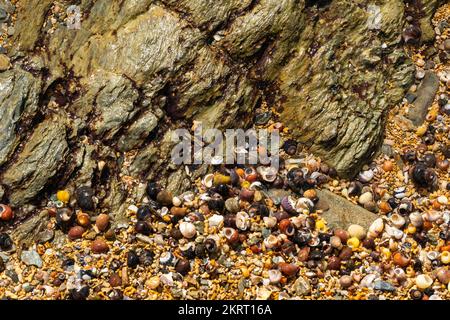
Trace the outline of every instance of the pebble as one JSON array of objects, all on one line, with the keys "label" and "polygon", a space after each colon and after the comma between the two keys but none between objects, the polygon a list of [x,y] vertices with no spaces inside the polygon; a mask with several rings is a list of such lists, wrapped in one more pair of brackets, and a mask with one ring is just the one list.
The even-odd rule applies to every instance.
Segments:
[{"label": "pebble", "polygon": [[104,240],[100,239],[96,239],[96,240],[92,242],[91,248],[92,252],[98,254],[105,253],[109,251],[109,247],[107,243]]},{"label": "pebble", "polygon": [[31,266],[31,265],[41,268],[43,264],[42,260],[39,254],[34,250],[31,250],[27,251],[23,251],[21,255],[21,260],[27,265]]},{"label": "pebble", "polygon": [[394,286],[390,283],[385,281],[377,280],[378,281],[374,281],[373,286],[374,289],[376,290],[392,292],[396,290],[395,286]]}]

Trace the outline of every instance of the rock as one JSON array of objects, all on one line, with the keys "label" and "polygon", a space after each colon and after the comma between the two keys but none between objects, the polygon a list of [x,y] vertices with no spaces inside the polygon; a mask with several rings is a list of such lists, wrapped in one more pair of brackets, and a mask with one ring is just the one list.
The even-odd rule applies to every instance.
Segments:
[{"label": "rock", "polygon": [[[353,2],[333,1],[318,14],[318,19],[323,18],[323,23],[312,24],[302,19],[298,24],[302,30],[296,49],[296,53],[281,70],[279,78],[280,88],[286,100],[282,106],[281,120],[292,130],[294,135],[308,146],[315,153],[337,170],[340,175],[352,177],[358,173],[363,163],[372,157],[374,152],[381,144],[383,123],[387,120],[384,115],[392,105],[400,101],[412,83],[414,68],[396,40],[402,31],[403,23],[398,17],[402,16],[404,11],[403,1],[382,1],[380,7],[382,20],[380,25],[386,37],[382,43],[377,36],[368,30],[368,12]],[[380,58],[382,45],[391,52],[386,58],[391,62],[385,65]],[[355,69],[366,70],[362,73],[354,73],[353,68],[348,67],[350,59]],[[377,94],[380,89],[387,94],[383,97]],[[333,24],[333,20],[347,22]],[[352,43],[351,47],[345,47],[348,42]],[[388,85],[392,80],[393,86]],[[367,108],[369,102],[371,107]]]},{"label": "rock", "polygon": [[416,93],[417,97],[413,103],[413,107],[411,107],[406,117],[413,122],[414,126],[420,126],[424,121],[426,117],[429,108],[433,102],[438,89],[439,89],[439,79],[434,72],[430,71],[426,71],[423,80],[418,88]]},{"label": "rock", "polygon": [[0,74],[0,104],[3,108],[0,108],[0,117],[2,120],[0,123],[0,132],[3,132],[0,136],[0,165],[4,164],[13,151],[20,142],[20,137],[17,133],[20,122],[33,117],[37,109],[40,82],[29,73],[18,70],[10,70]]},{"label": "rock", "polygon": [[390,283],[385,281],[377,280],[373,282],[373,288],[376,290],[385,291],[389,291],[391,292],[396,290],[395,286],[394,286]]},{"label": "rock", "polygon": [[43,210],[38,214],[16,227],[12,233],[12,237],[18,244],[18,248],[20,252],[22,247],[29,247],[37,242],[46,242],[42,240],[48,241],[52,239],[55,233],[51,230],[47,229],[47,225],[49,221],[49,214],[47,210]]},{"label": "rock", "polygon": [[0,54],[0,72],[2,72],[8,70],[10,67],[10,59],[4,54]]},{"label": "rock", "polygon": [[8,19],[8,14],[5,9],[1,6],[0,7],[0,23],[6,22]]},{"label": "rock", "polygon": [[21,255],[21,259],[25,264],[29,266],[33,265],[39,268],[41,268],[43,263],[40,256],[36,251],[32,250],[28,251],[23,251]]},{"label": "rock", "polygon": [[327,226],[331,228],[337,228],[347,229],[350,225],[355,224],[362,226],[366,231],[372,223],[378,216],[375,214],[333,193],[327,190],[317,190],[319,202],[326,202],[330,209],[321,215],[327,222]]},{"label": "rock", "polygon": [[59,122],[51,119],[47,119],[38,126],[33,133],[18,156],[16,161],[7,169],[3,175],[3,183],[11,190],[10,201],[13,206],[18,206],[23,204],[34,198],[45,186],[48,181],[56,174],[67,154],[68,150],[68,145],[66,139],[66,128]]},{"label": "rock", "polygon": [[299,277],[295,282],[293,286],[296,295],[303,296],[308,295],[311,291],[311,287],[308,279],[302,278],[304,277]]}]

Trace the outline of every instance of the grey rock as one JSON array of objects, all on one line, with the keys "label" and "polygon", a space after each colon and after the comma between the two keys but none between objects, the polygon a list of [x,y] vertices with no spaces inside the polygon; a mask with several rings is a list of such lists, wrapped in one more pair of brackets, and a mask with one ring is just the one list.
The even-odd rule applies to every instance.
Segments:
[{"label": "grey rock", "polygon": [[8,14],[5,9],[3,9],[0,5],[0,23],[6,22],[8,19]]},{"label": "grey rock", "polygon": [[19,70],[10,70],[0,74],[0,104],[3,108],[0,108],[0,117],[2,120],[0,123],[0,132],[3,132],[0,136],[0,165],[4,164],[9,156],[19,143],[21,137],[17,134],[18,126],[20,121],[32,117],[37,109],[38,98],[40,82],[29,73]]},{"label": "grey rock", "polygon": [[122,135],[118,142],[118,147],[120,151],[127,151],[131,150],[140,146],[149,135],[157,126],[158,122],[158,118],[152,110],[145,112],[130,126],[124,135]]},{"label": "grey rock", "polygon": [[389,291],[391,292],[396,290],[396,288],[390,283],[385,281],[379,280],[375,280],[373,284],[373,288],[376,290],[385,291]]},{"label": "grey rock", "polygon": [[430,71],[426,71],[425,75],[421,83],[418,88],[416,93],[417,97],[414,102],[412,108],[410,108],[408,114],[405,116],[412,121],[415,126],[420,126],[424,121],[426,117],[429,108],[433,102],[438,89],[439,89],[439,79],[434,72]]},{"label": "grey rock", "polygon": [[31,265],[41,268],[43,263],[42,260],[37,252],[33,250],[29,250],[31,251],[23,251],[21,255],[21,259],[26,265],[31,266]]},{"label": "grey rock", "polygon": [[[319,198],[319,202],[317,206],[327,206],[330,208],[321,215],[328,223],[328,227],[333,228],[339,227],[340,228],[347,229],[349,225],[354,224],[362,225],[366,230],[378,216],[375,214],[351,202],[350,201],[327,190],[317,190],[317,194]],[[323,202],[326,204],[321,204]]]},{"label": "grey rock", "polygon": [[23,223],[19,226],[14,229],[12,233],[12,237],[18,244],[19,252],[22,247],[29,247],[35,243],[44,240],[48,239],[48,233],[46,237],[45,232],[52,231],[47,229],[47,225],[49,220],[49,214],[47,210],[43,210],[38,214]]},{"label": "grey rock", "polygon": [[16,161],[9,167],[3,175],[3,183],[11,190],[10,201],[13,206],[18,206],[27,202],[35,197],[44,187],[49,180],[56,174],[67,154],[68,150],[68,145],[66,139],[66,128],[60,122],[50,119],[48,119],[39,124],[31,136],[18,156]]}]

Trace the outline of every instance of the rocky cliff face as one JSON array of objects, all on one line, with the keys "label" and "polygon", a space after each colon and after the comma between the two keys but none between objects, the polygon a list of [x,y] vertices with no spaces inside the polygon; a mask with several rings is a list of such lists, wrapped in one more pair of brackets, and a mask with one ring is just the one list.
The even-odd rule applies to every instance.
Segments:
[{"label": "rocky cliff face", "polygon": [[[48,192],[64,187],[71,189],[81,185],[93,185],[97,190],[99,205],[106,206],[119,215],[128,196],[135,198],[142,196],[142,187],[130,178],[161,179],[173,190],[183,189],[192,182],[184,169],[168,164],[171,147],[170,131],[181,127],[190,128],[194,120],[203,122],[204,127],[245,127],[250,124],[256,109],[263,103],[278,108],[281,121],[293,130],[293,134],[345,176],[352,176],[376,151],[381,141],[386,111],[403,97],[411,82],[414,68],[404,54],[402,34],[405,26],[405,2],[398,0],[376,0],[380,20],[374,18],[365,1],[334,0],[330,1],[266,0],[231,1],[167,0],[102,0],[62,1],[58,6],[51,0],[20,1],[13,50],[10,54],[14,67],[0,74],[0,131],[0,184],[4,200],[17,207],[27,204],[39,204]],[[76,3],[81,13],[81,29],[70,28],[65,12],[68,6]],[[424,1],[414,4],[426,21],[436,4],[428,6]],[[17,210],[19,218],[25,218],[32,208]]]}]

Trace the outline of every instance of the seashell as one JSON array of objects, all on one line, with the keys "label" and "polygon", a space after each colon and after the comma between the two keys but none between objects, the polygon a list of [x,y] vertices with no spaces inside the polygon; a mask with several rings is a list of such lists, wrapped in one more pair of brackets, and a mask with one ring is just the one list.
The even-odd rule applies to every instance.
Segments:
[{"label": "seashell", "polygon": [[77,203],[80,208],[85,211],[90,211],[94,210],[95,206],[94,199],[93,200],[94,194],[94,192],[92,188],[85,186],[78,188],[75,193]]},{"label": "seashell", "polygon": [[274,182],[277,177],[278,169],[274,167],[270,166],[270,167],[259,166],[257,169],[258,174],[259,174],[264,181],[269,182]]},{"label": "seashell", "polygon": [[161,190],[157,195],[157,201],[162,205],[167,206],[171,206],[173,197],[171,193],[169,191],[165,190]]},{"label": "seashell", "polygon": [[61,208],[57,210],[56,215],[56,223],[59,228],[64,231],[67,231],[71,226],[75,220],[75,215],[73,211],[71,209],[67,208]]},{"label": "seashell", "polygon": [[342,247],[342,243],[341,239],[337,236],[332,236],[330,239],[330,245],[334,248],[340,248]]},{"label": "seashell", "polygon": [[398,208],[398,212],[403,215],[409,214],[413,209],[413,207],[412,203],[408,200],[402,200]]},{"label": "seashell", "polygon": [[358,248],[360,244],[360,240],[356,237],[352,237],[347,240],[347,246],[348,246],[353,249],[354,249]]},{"label": "seashell", "polygon": [[269,280],[271,284],[275,284],[279,283],[282,277],[282,273],[278,270],[274,269],[272,269],[268,271]]},{"label": "seashell", "polygon": [[255,181],[251,183],[249,187],[250,190],[254,190],[254,191],[258,190],[262,190],[264,188],[262,183],[259,181]]},{"label": "seashell", "polygon": [[109,224],[109,219],[110,221],[109,215],[105,214],[101,214],[97,217],[96,222],[96,226],[98,229],[98,230],[102,232],[106,230]]},{"label": "seashell", "polygon": [[301,228],[304,224],[306,220],[306,216],[304,215],[298,215],[300,216],[291,217],[290,220],[292,224],[293,224],[295,228]]},{"label": "seashell", "polygon": [[430,212],[426,212],[424,215],[425,220],[430,222],[434,222],[441,218],[443,214],[442,212],[438,211],[428,211]]},{"label": "seashell", "polygon": [[356,181],[352,181],[349,186],[348,191],[348,195],[351,196],[359,196],[361,193],[363,187],[361,183],[362,182]]},{"label": "seashell", "polygon": [[228,212],[232,213],[236,213],[238,212],[240,208],[239,204],[239,200],[236,198],[230,198],[225,201],[225,207]]},{"label": "seashell", "polygon": [[251,202],[252,202],[256,191],[245,188],[242,188],[240,192],[240,199],[244,201]]},{"label": "seashell", "polygon": [[202,184],[207,188],[211,188],[213,185],[214,178],[214,174],[207,174],[202,180]]},{"label": "seashell", "polygon": [[386,201],[380,201],[379,205],[378,206],[378,207],[382,213],[386,214],[387,213],[391,212],[392,210],[392,208],[390,204]]},{"label": "seashell", "polygon": [[445,264],[449,264],[450,262],[450,252],[448,251],[443,251],[440,258],[442,263]]},{"label": "seashell", "polygon": [[395,252],[393,256],[393,260],[394,264],[398,266],[403,268],[409,265],[411,259],[405,256],[401,253],[399,252]]},{"label": "seashell", "polygon": [[303,195],[306,199],[307,198],[311,200],[313,200],[317,198],[317,192],[313,189],[310,189],[306,190],[303,194]]},{"label": "seashell", "polygon": [[290,277],[296,275],[299,269],[299,267],[294,264],[282,262],[283,263],[279,263],[278,265],[281,271],[285,276]]},{"label": "seashell", "polygon": [[279,228],[281,232],[288,236],[292,236],[294,234],[295,230],[291,223],[292,222],[288,219],[284,219],[279,222]]},{"label": "seashell", "polygon": [[222,225],[224,220],[224,216],[215,214],[208,219],[209,225],[209,226],[213,227]]},{"label": "seashell", "polygon": [[170,213],[175,216],[179,217],[183,217],[185,216],[187,212],[187,208],[181,207],[173,207],[170,209]]},{"label": "seashell", "polygon": [[371,192],[365,192],[359,196],[358,201],[361,205],[364,205],[368,203],[373,201],[373,196]]},{"label": "seashell", "polygon": [[263,217],[264,224],[267,228],[271,229],[271,228],[275,227],[275,226],[277,223],[277,218],[275,217]]},{"label": "seashell", "polygon": [[393,270],[393,274],[397,281],[401,283],[407,279],[407,276],[405,272],[402,268],[396,268]]},{"label": "seashell", "polygon": [[406,222],[405,218],[396,213],[393,213],[389,219],[392,224],[393,225],[397,228],[402,228]]},{"label": "seashell", "polygon": [[450,270],[449,270],[445,268],[441,268],[436,272],[436,276],[439,281],[443,284],[448,285],[446,284],[450,283]]},{"label": "seashell", "polygon": [[97,239],[93,241],[91,245],[91,249],[93,253],[98,254],[105,253],[109,251],[109,247],[106,242],[102,239]]},{"label": "seashell", "polygon": [[13,211],[12,210],[10,206],[2,204],[0,204],[0,220],[5,221],[9,221],[13,219],[14,217]]},{"label": "seashell", "polygon": [[223,229],[223,233],[229,243],[234,244],[238,242],[239,240],[239,233],[235,229],[228,227]]},{"label": "seashell", "polygon": [[371,225],[369,228],[368,232],[368,236],[372,238],[376,238],[380,236],[382,233],[384,229],[384,223],[383,219],[379,218],[377,218]]},{"label": "seashell", "polygon": [[136,233],[145,235],[149,235],[151,233],[151,229],[149,225],[146,221],[137,221],[135,225],[135,229]]},{"label": "seashell", "polygon": [[175,256],[169,251],[165,251],[160,255],[159,262],[163,265],[169,265],[173,263],[175,259]]},{"label": "seashell", "polygon": [[89,226],[91,222],[90,219],[89,215],[87,213],[79,212],[77,215],[77,223],[81,226],[85,227]]},{"label": "seashell", "polygon": [[415,227],[421,227],[423,224],[423,219],[422,214],[416,211],[414,212],[412,212],[409,216],[410,223]]},{"label": "seashell", "polygon": [[359,239],[360,240],[364,239],[366,235],[366,233],[365,229],[361,226],[356,224],[353,224],[349,226],[347,230],[349,234],[350,237],[354,237]]},{"label": "seashell", "polygon": [[194,237],[197,233],[197,231],[194,225],[195,224],[193,224],[189,222],[184,222],[184,221],[180,223],[179,228],[182,235],[186,238],[190,239]]},{"label": "seashell", "polygon": [[327,267],[328,270],[339,270],[341,266],[341,260],[340,258],[335,256],[331,256],[330,258],[329,256]]},{"label": "seashell", "polygon": [[312,211],[314,207],[314,203],[310,199],[303,197],[301,198],[299,198],[295,206],[297,210],[307,210],[311,212]]},{"label": "seashell", "polygon": [[320,243],[320,238],[316,236],[315,237],[311,237],[311,239],[306,243],[311,247],[317,247]]},{"label": "seashell", "polygon": [[368,274],[361,280],[360,285],[362,287],[371,288],[373,287],[373,283],[376,278],[376,275],[374,274]]},{"label": "seashell", "polygon": [[374,176],[374,172],[371,170],[367,170],[362,172],[358,175],[358,178],[361,182],[366,183],[370,181],[371,181]]},{"label": "seashell", "polygon": [[172,202],[173,206],[177,207],[181,206],[182,202],[182,200],[178,197],[174,196],[176,197],[173,197]]},{"label": "seashell", "polygon": [[247,230],[250,226],[250,218],[248,214],[248,213],[241,211],[236,214],[236,227],[241,230]]},{"label": "seashell", "polygon": [[431,252],[427,252],[427,258],[432,261],[436,260],[439,256],[439,253],[435,251],[429,251]]},{"label": "seashell", "polygon": [[429,288],[433,283],[433,279],[428,275],[421,274],[416,277],[416,281],[415,281],[418,288],[422,290]]},{"label": "seashell", "polygon": [[448,200],[446,196],[442,195],[438,197],[437,200],[440,204],[445,205],[449,204],[448,203]]},{"label": "seashell", "polygon": [[295,210],[296,204],[293,198],[289,196],[288,197],[284,197],[281,201],[281,206],[286,212],[290,214],[295,214],[296,212],[296,208]]},{"label": "seashell", "polygon": [[343,243],[346,243],[349,237],[349,233],[346,230],[338,228],[334,230],[334,235],[340,238]]},{"label": "seashell", "polygon": [[263,242],[266,248],[271,249],[277,247],[279,245],[279,241],[277,237],[271,234],[266,238],[265,238]]},{"label": "seashell", "polygon": [[83,233],[86,231],[83,227],[79,226],[75,226],[71,228],[68,233],[68,236],[70,240],[74,240],[82,238]]},{"label": "seashell", "polygon": [[400,240],[404,235],[404,233],[400,230],[394,227],[391,227],[387,225],[385,225],[385,229],[387,234],[391,237],[395,239]]}]

